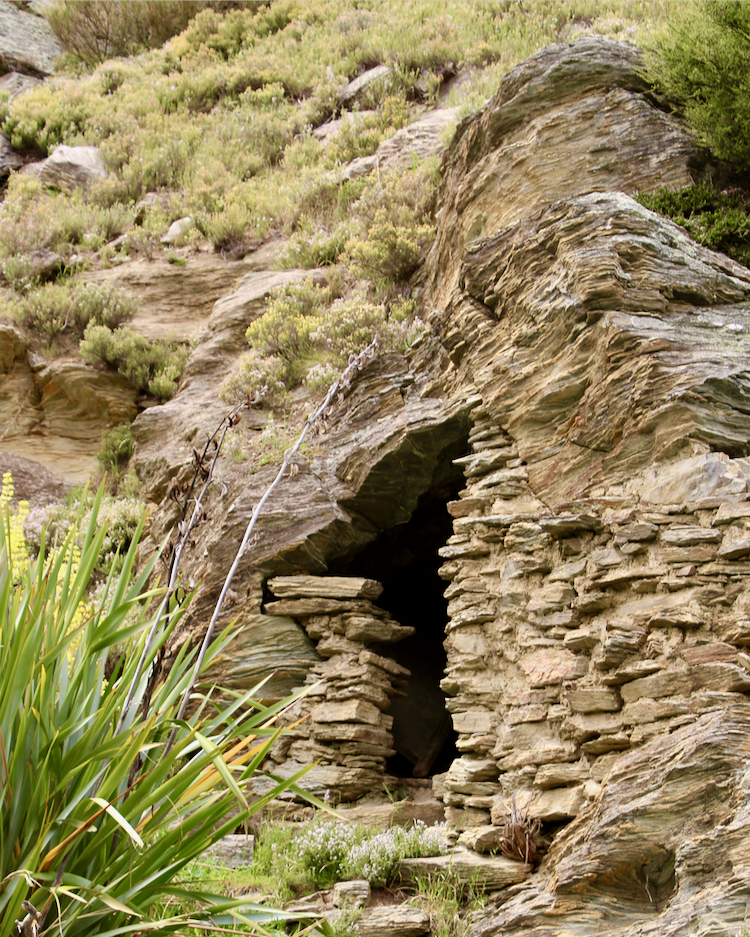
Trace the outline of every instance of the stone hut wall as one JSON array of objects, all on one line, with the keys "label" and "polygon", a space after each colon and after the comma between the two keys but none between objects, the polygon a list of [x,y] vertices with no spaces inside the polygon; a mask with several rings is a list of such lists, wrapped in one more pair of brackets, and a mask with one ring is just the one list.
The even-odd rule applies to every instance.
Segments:
[{"label": "stone hut wall", "polygon": [[386,760],[396,753],[391,731],[393,719],[387,712],[391,697],[399,692],[410,672],[391,659],[370,649],[370,645],[388,645],[414,634],[413,628],[400,625],[374,603],[383,590],[381,584],[369,578],[300,575],[272,578],[267,585],[277,600],[265,604],[267,614],[292,616],[303,625],[322,660],[311,668],[304,683],[312,688],[288,715],[288,721],[300,720],[276,746],[271,756],[281,774],[288,776],[317,761],[316,766],[304,776],[304,786],[321,796],[330,791],[337,800],[352,800],[374,790],[382,790],[386,775]]},{"label": "stone hut wall", "polygon": [[445,561],[439,574],[448,582],[447,670],[441,687],[446,691],[461,755],[436,785],[446,804],[449,823],[460,828],[498,821],[511,797],[534,818],[552,823],[572,819],[595,795],[620,754],[687,724],[709,710],[729,708],[750,689],[750,610],[747,591],[750,574],[750,503],[747,488],[749,461],[706,451],[652,471],[642,481],[637,495],[572,503],[552,512],[536,499],[527,484],[527,470],[513,442],[481,405],[473,411],[472,454],[462,460],[468,485],[448,508],[454,519],[454,535],[440,552]]}]

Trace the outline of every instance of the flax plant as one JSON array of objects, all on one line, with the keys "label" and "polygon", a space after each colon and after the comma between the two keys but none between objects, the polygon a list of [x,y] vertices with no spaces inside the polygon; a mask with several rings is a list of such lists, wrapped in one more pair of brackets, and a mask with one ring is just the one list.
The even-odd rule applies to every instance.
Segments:
[{"label": "flax plant", "polygon": [[[109,936],[138,932],[253,927],[288,916],[240,898],[230,899],[171,884],[186,864],[289,786],[296,790],[296,779],[274,782],[267,795],[251,798],[250,781],[279,732],[273,720],[292,698],[266,707],[252,700],[259,687],[217,705],[210,690],[197,685],[192,695],[193,716],[179,720],[174,716],[192,679],[192,651],[186,641],[160,682],[152,675],[186,606],[173,603],[146,652],[146,664],[124,721],[120,716],[154,617],[158,588],[147,589],[156,558],[135,572],[137,544],[143,520],[118,572],[112,572],[96,604],[88,596],[106,529],[96,523],[103,492],[100,487],[78,557],[73,561],[74,532],[52,549],[43,540],[36,559],[14,562],[8,511],[0,519],[0,935],[16,933],[16,922],[26,918],[26,933]],[[207,650],[205,666],[233,639],[227,628]],[[104,668],[115,649],[123,649],[116,664]],[[166,739],[175,731],[175,742],[165,756]],[[168,907],[182,908],[180,914],[163,912]]]}]

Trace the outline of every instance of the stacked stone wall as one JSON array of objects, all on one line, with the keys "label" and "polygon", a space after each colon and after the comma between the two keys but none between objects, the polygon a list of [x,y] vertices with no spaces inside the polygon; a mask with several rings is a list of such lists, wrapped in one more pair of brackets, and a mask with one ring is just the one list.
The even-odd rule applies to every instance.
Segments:
[{"label": "stacked stone wall", "polygon": [[322,660],[309,671],[305,685],[313,687],[288,715],[288,721],[300,720],[277,745],[271,756],[281,774],[290,775],[315,762],[316,766],[305,776],[304,785],[320,795],[330,792],[336,799],[351,800],[375,790],[381,791],[386,777],[386,759],[396,754],[391,730],[393,719],[387,712],[391,697],[400,692],[410,671],[369,647],[388,645],[414,634],[413,628],[400,625],[374,603],[382,591],[382,585],[373,580],[354,577],[290,576],[271,579],[267,586],[277,599],[265,605],[267,614],[292,616],[303,625]]},{"label": "stacked stone wall", "polygon": [[449,822],[460,828],[499,822],[511,797],[534,818],[553,823],[573,818],[596,793],[619,755],[691,722],[707,711],[729,707],[750,689],[750,510],[747,461],[705,452],[653,473],[637,491],[563,506],[554,511],[537,500],[527,485],[528,471],[510,437],[481,406],[473,411],[472,454],[461,460],[468,483],[458,500],[449,505],[455,533],[441,551],[450,619],[446,639],[448,662],[443,681],[461,755],[436,785],[446,804]]}]

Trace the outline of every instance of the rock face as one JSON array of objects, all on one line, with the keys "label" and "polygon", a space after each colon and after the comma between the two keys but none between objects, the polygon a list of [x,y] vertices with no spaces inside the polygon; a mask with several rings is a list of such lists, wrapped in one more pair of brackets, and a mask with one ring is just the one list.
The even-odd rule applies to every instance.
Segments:
[{"label": "rock face", "polygon": [[[435,242],[423,273],[421,299],[430,330],[408,356],[383,353],[356,375],[308,450],[270,498],[238,570],[232,615],[242,629],[232,656],[218,663],[216,681],[241,688],[276,670],[269,696],[323,680],[298,707],[307,717],[272,755],[279,774],[317,760],[305,783],[346,800],[427,764],[450,823],[475,850],[502,847],[509,803],[529,829],[539,825],[552,844],[537,869],[505,858],[493,867],[502,902],[474,926],[475,937],[501,935],[692,934],[733,933],[743,918],[748,897],[746,740],[750,721],[750,385],[747,378],[750,270],[693,243],[681,229],[642,208],[632,197],[638,190],[689,184],[706,161],[676,120],[654,106],[640,77],[638,52],[625,44],[588,38],[540,52],[505,78],[496,96],[479,114],[461,124],[443,160]],[[326,271],[254,272],[211,306],[176,397],[135,420],[136,464],[153,502],[152,537],[160,541],[180,512],[168,495],[191,477],[197,452],[227,411],[216,392],[274,286]],[[200,637],[254,507],[277,471],[221,461],[185,572],[202,584],[184,627]],[[414,751],[403,727],[425,716],[408,691],[435,671],[431,711],[451,714],[446,745]],[[33,381],[22,341],[9,332],[2,358],[7,381]],[[266,414],[251,410],[231,438],[262,431]]]},{"label": "rock face", "polygon": [[745,918],[748,893],[748,824],[747,757],[750,708],[745,700],[724,709],[701,716],[696,722],[618,758],[600,797],[557,837],[540,872],[500,907],[484,914],[471,930],[473,937],[496,935],[601,935],[604,921],[607,933],[617,937],[737,934]]},{"label": "rock face", "polygon": [[8,0],[0,0],[0,71],[7,72],[14,70],[32,75],[46,76],[54,73],[54,61],[63,54],[63,50],[45,19],[19,9]]},{"label": "rock face", "polygon": [[[127,325],[149,339],[188,341],[195,337],[206,324],[216,301],[232,292],[239,279],[252,272],[265,271],[271,266],[276,250],[276,244],[269,244],[240,261],[224,261],[218,254],[205,252],[189,252],[183,259],[184,265],[171,263],[162,257],[141,257],[116,266],[85,273],[85,279],[90,282],[107,283],[127,291],[138,300],[135,316]],[[239,338],[244,345],[244,334]]]},{"label": "rock face", "polygon": [[[30,351],[26,339],[17,327],[8,323],[1,323],[0,331],[0,450],[40,464],[40,474],[52,473],[50,483],[56,491],[60,486],[85,482],[96,468],[96,454],[101,447],[102,432],[109,427],[132,421],[138,412],[136,391],[119,375],[97,370],[78,361],[55,360],[48,363]],[[20,478],[16,488],[18,497],[31,498],[37,490],[32,472],[25,472],[31,484],[26,488]]]}]

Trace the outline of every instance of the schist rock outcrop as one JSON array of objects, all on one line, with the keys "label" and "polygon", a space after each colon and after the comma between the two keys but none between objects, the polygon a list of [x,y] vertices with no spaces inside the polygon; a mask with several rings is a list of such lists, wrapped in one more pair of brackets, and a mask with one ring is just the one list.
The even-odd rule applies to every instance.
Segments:
[{"label": "schist rock outcrop", "polygon": [[[477,850],[495,845],[510,803],[551,843],[536,871],[521,863],[496,905],[474,926],[473,935],[703,935],[732,932],[743,920],[750,895],[747,768],[750,671],[750,270],[691,241],[683,230],[635,202],[637,192],[688,185],[706,171],[707,156],[649,93],[637,49],[591,37],[550,47],[509,73],[489,105],[461,124],[443,157],[435,242],[420,275],[419,296],[428,330],[409,354],[383,353],[356,375],[311,447],[272,496],[240,565],[229,615],[241,626],[240,638],[212,674],[219,683],[238,688],[274,672],[264,691],[277,696],[305,683],[317,685],[298,710],[308,716],[272,755],[280,775],[317,761],[305,783],[351,801],[400,772],[433,777],[449,822]],[[152,502],[151,539],[160,541],[179,515],[166,491],[193,474],[193,453],[227,410],[216,394],[273,285],[312,274],[251,269],[204,319],[178,395],[135,418],[135,464]],[[200,638],[254,506],[277,470],[268,466],[249,476],[243,467],[221,462],[186,571],[201,587],[183,626]],[[22,338],[4,365],[28,383]],[[113,386],[109,406],[130,406]],[[263,429],[250,413],[244,432]]]}]

